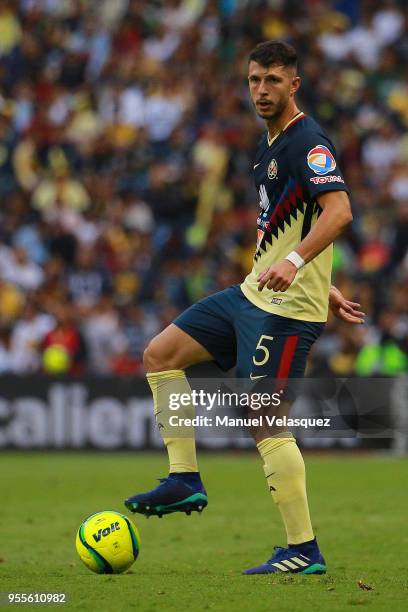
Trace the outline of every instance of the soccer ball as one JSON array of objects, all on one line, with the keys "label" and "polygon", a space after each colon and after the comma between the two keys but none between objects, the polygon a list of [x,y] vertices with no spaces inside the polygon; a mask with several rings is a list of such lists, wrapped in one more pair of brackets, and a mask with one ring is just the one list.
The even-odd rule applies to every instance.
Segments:
[{"label": "soccer ball", "polygon": [[101,574],[118,574],[127,570],[134,562],[139,554],[140,544],[140,537],[137,529],[131,521],[123,514],[112,511],[103,511],[90,516],[80,525],[76,538],[76,548],[81,560],[91,571]]}]

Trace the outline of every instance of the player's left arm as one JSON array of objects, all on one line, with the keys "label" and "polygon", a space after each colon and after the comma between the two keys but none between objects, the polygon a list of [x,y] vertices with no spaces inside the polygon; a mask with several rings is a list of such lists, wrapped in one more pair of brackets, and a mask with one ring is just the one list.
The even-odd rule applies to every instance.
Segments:
[{"label": "player's left arm", "polygon": [[[348,193],[342,190],[336,191],[326,191],[316,195],[316,200],[321,208],[322,212],[308,234],[299,244],[295,250],[298,255],[306,263],[311,261],[333,242],[353,219]],[[276,292],[285,292],[292,283],[298,271],[296,265],[287,259],[283,259],[264,270],[258,277],[258,289],[261,291],[265,285]]]}]

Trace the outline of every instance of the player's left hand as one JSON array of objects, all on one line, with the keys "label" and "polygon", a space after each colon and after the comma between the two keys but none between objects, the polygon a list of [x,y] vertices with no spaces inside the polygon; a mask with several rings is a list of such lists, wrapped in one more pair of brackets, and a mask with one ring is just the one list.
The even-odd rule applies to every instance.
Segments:
[{"label": "player's left hand", "polygon": [[258,290],[261,292],[265,285],[266,285],[268,289],[272,289],[276,292],[283,292],[287,290],[292,283],[297,273],[297,268],[288,260],[285,259],[267,268],[261,273],[259,275],[257,279],[259,283]]},{"label": "player's left hand", "polygon": [[359,310],[361,307],[359,303],[355,303],[345,299],[341,292],[337,288],[332,286],[329,293],[329,306],[332,313],[341,320],[349,323],[358,324],[364,323],[365,314]]}]

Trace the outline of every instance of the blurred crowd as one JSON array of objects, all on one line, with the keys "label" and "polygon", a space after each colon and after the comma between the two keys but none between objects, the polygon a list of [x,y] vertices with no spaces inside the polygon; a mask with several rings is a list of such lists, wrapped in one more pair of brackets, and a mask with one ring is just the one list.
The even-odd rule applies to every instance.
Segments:
[{"label": "blurred crowd", "polygon": [[333,282],[367,313],[367,325],[356,327],[331,319],[313,354],[310,371],[349,375],[393,374],[408,370],[408,14],[405,0],[218,0],[0,0],[0,372],[31,373],[38,371],[130,375],[142,370],[141,359],[145,343],[185,308],[207,294],[241,281],[251,268],[255,245],[258,202],[251,175],[254,153],[263,126],[250,107],[246,78],[248,52],[260,41],[273,38],[285,39],[298,49],[302,82],[298,105],[326,128],[337,147],[339,160],[352,194],[354,223],[336,245]]}]

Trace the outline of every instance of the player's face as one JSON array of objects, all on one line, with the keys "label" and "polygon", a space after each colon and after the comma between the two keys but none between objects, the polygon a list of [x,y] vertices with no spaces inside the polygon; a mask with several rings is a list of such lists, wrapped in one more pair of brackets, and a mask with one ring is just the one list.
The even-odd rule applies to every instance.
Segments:
[{"label": "player's face", "polygon": [[276,65],[272,65],[268,67],[262,66],[256,62],[251,61],[249,65],[249,73],[248,78],[251,97],[257,113],[262,118],[266,120],[270,120],[280,115],[285,109],[299,87],[300,81],[293,68]]}]

